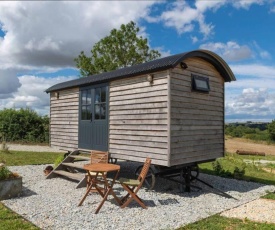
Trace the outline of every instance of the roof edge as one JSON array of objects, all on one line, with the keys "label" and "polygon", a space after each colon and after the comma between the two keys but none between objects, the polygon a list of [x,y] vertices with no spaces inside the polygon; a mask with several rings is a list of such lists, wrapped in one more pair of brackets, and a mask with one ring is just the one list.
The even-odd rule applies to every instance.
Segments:
[{"label": "roof edge", "polygon": [[214,66],[224,79],[226,83],[227,82],[235,81],[236,79],[232,71],[226,62],[218,55],[211,51],[207,50],[196,50],[188,52],[182,53],[158,59],[148,62],[112,71],[94,75],[83,78],[71,80],[66,82],[56,84],[45,90],[46,93],[52,92],[60,90],[67,89],[75,87],[79,87],[91,84],[107,82],[112,80],[141,75],[165,70],[176,67],[181,62],[188,58],[194,57],[198,57],[203,59],[209,62]]},{"label": "roof edge", "polygon": [[181,60],[182,61],[187,58],[194,57],[199,57],[209,62],[218,70],[225,81],[226,82],[236,81],[236,78],[234,74],[229,66],[220,56],[213,52],[208,50],[204,50],[200,49],[202,50],[198,50],[187,52]]}]

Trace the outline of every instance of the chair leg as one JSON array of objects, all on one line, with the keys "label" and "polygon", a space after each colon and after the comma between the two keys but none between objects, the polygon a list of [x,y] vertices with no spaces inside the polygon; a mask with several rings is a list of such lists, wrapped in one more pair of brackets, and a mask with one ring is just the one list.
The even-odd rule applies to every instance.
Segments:
[{"label": "chair leg", "polygon": [[129,186],[122,184],[122,185],[124,188],[128,193],[121,201],[123,202],[124,199],[127,199],[124,204],[120,207],[123,208],[124,208],[129,205],[132,200],[135,200],[142,208],[147,209],[147,208],[140,198],[137,196],[133,190],[135,189],[133,187],[132,190]]},{"label": "chair leg", "polygon": [[135,193],[133,197],[138,204],[139,202],[139,204],[142,208],[147,209],[147,207],[139,197],[138,197]]},{"label": "chair leg", "polygon": [[125,203],[130,195],[130,192],[129,194],[128,190],[129,189],[133,192],[133,190],[134,188],[131,189],[131,188],[127,186],[128,188],[128,189],[125,188],[125,185],[122,184],[122,185],[124,188],[128,193],[123,197],[120,201],[123,203]]}]

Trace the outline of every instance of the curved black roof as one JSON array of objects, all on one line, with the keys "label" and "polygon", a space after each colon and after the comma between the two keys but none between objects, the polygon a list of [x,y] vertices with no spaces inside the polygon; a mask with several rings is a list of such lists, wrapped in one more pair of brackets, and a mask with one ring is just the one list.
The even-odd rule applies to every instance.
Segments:
[{"label": "curved black roof", "polygon": [[199,57],[204,59],[212,64],[220,73],[224,78],[226,82],[237,80],[230,68],[227,64],[221,57],[214,53],[210,51],[206,50],[196,50],[192,51],[178,54],[158,59],[148,62],[116,70],[90,76],[68,81],[54,85],[46,90],[47,93],[54,91],[61,90],[69,88],[83,86],[92,84],[99,83],[107,82],[111,80],[118,79],[126,77],[130,77],[145,74],[147,74],[159,71],[165,70],[176,67],[180,62],[184,61],[184,59],[192,57]]}]

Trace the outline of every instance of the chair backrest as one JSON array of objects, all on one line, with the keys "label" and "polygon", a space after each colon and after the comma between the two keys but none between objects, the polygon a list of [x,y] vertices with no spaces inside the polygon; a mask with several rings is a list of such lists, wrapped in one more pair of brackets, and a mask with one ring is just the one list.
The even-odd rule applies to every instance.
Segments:
[{"label": "chair backrest", "polygon": [[142,184],[145,179],[151,164],[151,159],[147,157],[144,164],[142,169],[138,177],[138,181],[139,179],[141,183]]},{"label": "chair backrest", "polygon": [[109,153],[107,152],[105,152],[93,150],[91,152],[91,164],[96,163],[108,163],[108,159]]}]

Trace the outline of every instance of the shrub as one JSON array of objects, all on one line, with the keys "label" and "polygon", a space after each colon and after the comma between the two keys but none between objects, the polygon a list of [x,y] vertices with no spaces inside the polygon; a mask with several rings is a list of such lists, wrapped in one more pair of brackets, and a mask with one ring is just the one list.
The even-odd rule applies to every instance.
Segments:
[{"label": "shrub", "polygon": [[4,180],[12,178],[16,178],[20,176],[16,173],[14,173],[10,171],[9,170],[4,164],[5,163],[0,163],[0,180]]},{"label": "shrub", "polygon": [[21,108],[20,110],[10,109],[5,109],[0,111],[0,135],[7,141],[13,141],[34,142],[48,142],[49,128],[49,119],[47,116],[41,117],[34,111],[28,108],[25,109]]},{"label": "shrub", "polygon": [[270,137],[274,142],[275,140],[275,120],[271,120],[273,121],[269,124],[268,125],[268,130]]},{"label": "shrub", "polygon": [[212,162],[212,166],[215,174],[219,176],[226,177],[232,177],[232,173],[227,170],[227,171],[224,170],[222,165],[220,161],[219,160],[215,160],[217,161]]},{"label": "shrub", "polygon": [[245,166],[243,166],[240,168],[236,166],[234,170],[233,175],[235,179],[243,179],[244,175],[245,175]]}]

